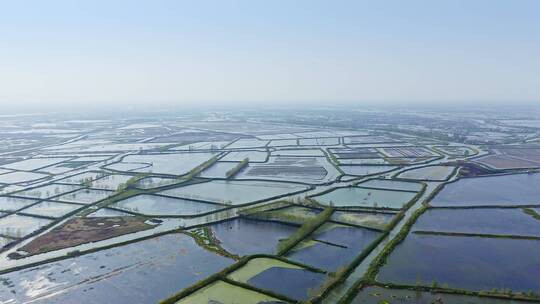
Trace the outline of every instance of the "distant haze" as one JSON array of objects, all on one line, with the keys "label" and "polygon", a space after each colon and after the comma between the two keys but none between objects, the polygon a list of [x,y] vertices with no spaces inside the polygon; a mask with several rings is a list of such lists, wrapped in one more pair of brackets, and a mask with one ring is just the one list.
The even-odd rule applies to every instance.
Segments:
[{"label": "distant haze", "polygon": [[344,105],[408,103],[449,105],[516,104],[540,104],[540,0],[393,1],[318,1],[314,0],[232,1],[161,1],[111,0],[77,1],[0,1],[0,104],[6,109],[62,109],[86,107],[152,107],[162,105],[182,107],[237,105]]}]

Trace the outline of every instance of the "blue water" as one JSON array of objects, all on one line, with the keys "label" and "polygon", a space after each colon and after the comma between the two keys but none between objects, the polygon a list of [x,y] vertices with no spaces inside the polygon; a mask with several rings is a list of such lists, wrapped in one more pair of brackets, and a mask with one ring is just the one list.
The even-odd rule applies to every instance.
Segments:
[{"label": "blue water", "polygon": [[508,288],[517,291],[527,292],[531,290],[538,294],[540,290],[540,240],[524,240],[474,237],[439,236],[431,236],[410,234],[390,255],[385,266],[383,266],[377,278],[377,281],[411,285],[431,285],[434,281],[441,285],[446,284],[450,287],[476,291]]},{"label": "blue water", "polygon": [[264,271],[249,279],[247,283],[258,288],[270,290],[297,300],[307,300],[309,296],[309,290],[316,290],[325,279],[325,275],[307,270],[303,269],[294,269],[279,267],[273,267]]},{"label": "blue water", "polygon": [[98,303],[130,304],[135,303],[155,303],[233,263],[234,261],[207,251],[198,246],[191,238],[183,234],[171,234],[89,254],[3,275],[0,275],[0,303],[24,303],[34,300],[38,303],[75,303],[79,304]]},{"label": "blue water", "polygon": [[[328,230],[320,229],[312,235],[313,239],[331,243],[340,246],[335,246],[318,242],[312,246],[307,247],[289,252],[287,256],[289,259],[332,272],[337,270],[342,267],[346,266],[351,262],[362,252],[364,248],[374,241],[381,234],[378,232],[360,228],[350,227],[335,226]],[[323,232],[317,232],[323,230]]]},{"label": "blue water", "polygon": [[540,236],[540,220],[536,220],[532,216],[525,214],[521,208],[513,209],[502,208],[498,209],[431,209],[426,211],[418,220],[413,227],[413,230],[419,230],[445,232],[474,233],[485,234],[500,234],[530,236]]},{"label": "blue water", "polygon": [[446,185],[435,197],[430,204],[434,206],[451,206],[506,205],[535,204],[540,205],[540,174],[515,174],[511,175],[507,175],[487,177],[464,178],[452,183]]},{"label": "blue water", "polygon": [[216,224],[209,226],[217,239],[221,242],[221,247],[227,251],[241,256],[262,253],[266,253],[270,254],[275,253],[277,246],[279,240],[287,237],[295,231],[298,227],[280,223],[260,221],[247,219],[236,219],[234,220]]}]

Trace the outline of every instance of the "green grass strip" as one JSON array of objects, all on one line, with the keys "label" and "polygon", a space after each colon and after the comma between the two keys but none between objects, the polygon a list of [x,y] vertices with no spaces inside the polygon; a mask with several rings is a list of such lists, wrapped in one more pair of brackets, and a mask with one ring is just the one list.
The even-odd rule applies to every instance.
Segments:
[{"label": "green grass strip", "polygon": [[297,229],[294,233],[287,238],[280,241],[278,245],[277,251],[279,256],[282,256],[312,233],[321,226],[329,219],[333,212],[333,208],[329,207],[325,209],[315,217],[311,219],[305,221],[303,225]]}]

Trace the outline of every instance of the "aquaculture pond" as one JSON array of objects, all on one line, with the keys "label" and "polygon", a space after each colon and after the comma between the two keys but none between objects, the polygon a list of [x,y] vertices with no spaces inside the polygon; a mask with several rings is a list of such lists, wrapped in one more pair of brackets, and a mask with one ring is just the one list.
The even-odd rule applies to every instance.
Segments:
[{"label": "aquaculture pond", "polygon": [[309,241],[303,241],[286,255],[288,259],[332,272],[337,270],[341,267],[348,265],[360,252],[353,252],[340,246],[331,245],[311,240]]},{"label": "aquaculture pond", "polygon": [[284,262],[276,259],[266,258],[256,258],[249,261],[246,265],[239,269],[228,275],[230,279],[251,285],[258,288],[272,291],[276,293],[284,295],[297,300],[306,300],[313,291],[317,290],[326,277],[324,274],[305,269],[296,265]]},{"label": "aquaculture pond", "polygon": [[92,164],[92,162],[91,162],[69,161],[71,162],[66,162],[60,163],[55,165],[40,169],[39,171],[55,175],[66,173],[70,171],[72,171],[76,169],[80,169],[82,167]]},{"label": "aquaculture pond", "polygon": [[141,170],[152,166],[148,163],[132,162],[119,162],[117,163],[111,164],[106,166],[107,169],[109,169],[117,171],[130,172],[136,170]]},{"label": "aquaculture pond", "polygon": [[76,190],[81,189],[81,187],[77,185],[61,184],[50,184],[48,185],[42,186],[23,191],[14,193],[13,195],[25,197],[45,199],[51,197],[60,195],[64,193]]},{"label": "aquaculture pond", "polygon": [[251,162],[264,162],[267,158],[269,153],[265,151],[232,151],[227,153],[224,157],[219,160],[224,161],[230,161],[239,162],[245,159],[245,158],[249,158],[250,163]]},{"label": "aquaculture pond", "polygon": [[6,274],[0,276],[3,286],[0,290],[0,298],[8,303],[76,303],[80,304],[89,303],[155,303],[229,265],[234,261],[207,251],[198,246],[191,238],[183,234],[171,234],[101,251]]},{"label": "aquaculture pond", "polygon": [[310,208],[298,206],[290,206],[288,207],[282,208],[251,214],[250,217],[263,219],[268,220],[272,220],[301,225],[307,220],[311,219],[317,216],[322,210]]},{"label": "aquaculture pond", "polygon": [[299,144],[305,146],[317,146],[334,145],[338,145],[339,143],[339,138],[307,138],[305,139],[299,139]]},{"label": "aquaculture pond", "polygon": [[364,248],[377,239],[380,233],[375,231],[347,226],[331,224],[326,224],[320,228],[311,236],[314,241],[303,241],[287,254],[287,258],[308,265],[330,271],[334,271],[349,264],[352,260],[361,253]]},{"label": "aquaculture pond", "polygon": [[213,181],[189,185],[163,191],[160,194],[189,199],[197,199],[211,202],[232,204],[237,205],[266,199],[308,189],[308,186],[298,184],[277,182],[249,181],[221,181],[215,180]]},{"label": "aquaculture pond", "polygon": [[446,185],[435,197],[430,204],[434,206],[471,206],[494,205],[507,205],[540,204],[540,174],[513,174],[509,175],[494,176],[486,177],[464,178],[452,183]]},{"label": "aquaculture pond", "polygon": [[368,304],[399,303],[422,304],[524,304],[529,302],[483,297],[477,297],[454,294],[444,293],[425,292],[405,289],[393,289],[376,286],[369,286],[360,290],[360,291],[351,302],[351,304]]},{"label": "aquaculture pond", "polygon": [[21,215],[13,214],[0,218],[0,234],[10,237],[18,238],[23,237],[37,230],[50,223],[51,220],[40,218]]},{"label": "aquaculture pond", "polygon": [[8,244],[14,240],[9,238],[3,237],[0,236],[0,249],[4,246]]},{"label": "aquaculture pond", "polygon": [[297,139],[274,139],[276,140],[271,140],[271,142],[267,145],[270,147],[281,147],[292,146],[296,146],[298,142],[297,143]]},{"label": "aquaculture pond", "polygon": [[386,264],[380,270],[377,280],[381,282],[385,282],[409,285],[424,285],[431,286],[435,281],[440,286],[446,284],[451,288],[457,288],[471,290],[511,289],[515,292],[525,292],[532,291],[540,294],[540,280],[538,280],[538,267],[540,263],[540,240],[534,240],[448,236],[419,235],[411,234],[390,254]]},{"label": "aquaculture pond", "polygon": [[151,189],[170,185],[181,182],[183,180],[171,178],[151,177],[147,177],[141,179],[137,181],[135,186],[138,188],[143,189]]},{"label": "aquaculture pond", "polygon": [[82,208],[83,206],[75,204],[62,203],[58,202],[44,201],[27,208],[19,211],[23,213],[41,216],[54,217],[56,218],[64,216],[66,214],[76,210]]},{"label": "aquaculture pond", "polygon": [[217,154],[216,153],[196,152],[190,153],[160,154],[152,154],[130,155],[126,156],[121,162],[128,163],[132,162],[137,163],[143,163],[151,165],[141,169],[132,169],[133,172],[148,173],[155,173],[177,175],[182,175],[187,173],[194,168],[210,159]]},{"label": "aquaculture pond", "polygon": [[364,247],[379,236],[380,232],[368,229],[359,228],[346,225],[331,223],[326,223],[315,231],[311,237],[316,240],[339,245],[346,247],[347,249],[360,251]]},{"label": "aquaculture pond", "polygon": [[235,162],[216,162],[211,166],[200,173],[200,176],[206,178],[225,178],[227,177],[226,173],[236,167],[239,164]]},{"label": "aquaculture pond", "polygon": [[260,253],[265,253],[270,254],[275,253],[277,245],[279,240],[287,237],[291,234],[295,232],[298,227],[296,226],[281,223],[260,221],[250,219],[238,218],[233,220],[210,225],[210,230],[220,243],[221,247],[230,253],[242,256]]},{"label": "aquaculture pond", "polygon": [[86,181],[92,181],[102,177],[106,174],[102,172],[96,172],[90,171],[92,172],[86,172],[70,176],[66,178],[59,180],[59,182],[64,183],[77,184],[81,184]]},{"label": "aquaculture pond", "polygon": [[26,182],[36,181],[40,179],[44,179],[50,175],[40,173],[30,172],[15,171],[15,172],[8,173],[0,175],[0,183],[7,184],[28,183]]},{"label": "aquaculture pond", "polygon": [[71,159],[69,158],[35,158],[33,159],[28,159],[8,164],[2,165],[3,168],[12,169],[17,170],[30,171],[49,166]]},{"label": "aquaculture pond", "polygon": [[221,149],[228,145],[231,141],[204,141],[200,142],[197,142],[179,146],[171,149],[169,150],[185,150],[189,151],[196,150],[214,150]]},{"label": "aquaculture pond", "polygon": [[114,203],[111,207],[148,215],[194,215],[208,212],[223,208],[223,206],[212,204],[176,198],[144,194],[140,194]]},{"label": "aquaculture pond", "polygon": [[353,187],[346,187],[342,188],[338,188],[327,193],[312,197],[316,201],[326,205],[332,205],[338,207],[363,207],[386,208],[400,209],[408,202],[412,200],[416,196],[416,192],[412,192],[388,190]]},{"label": "aquaculture pond", "polygon": [[417,192],[421,191],[423,185],[418,182],[413,182],[393,180],[383,179],[372,179],[361,183],[360,182],[359,186],[364,187],[376,188],[385,189],[395,190],[410,191]]},{"label": "aquaculture pond", "polygon": [[114,192],[107,190],[85,189],[81,189],[74,192],[71,192],[54,198],[54,200],[84,204],[91,204],[105,199],[114,194]]},{"label": "aquaculture pond", "polygon": [[277,157],[271,156],[266,164],[252,164],[236,176],[237,179],[262,179],[288,181],[293,181],[307,183],[318,184],[334,180],[341,174],[336,168],[323,157],[285,157],[279,156]]},{"label": "aquaculture pond", "polygon": [[248,148],[256,148],[265,147],[269,142],[268,140],[264,140],[245,138],[247,139],[240,139],[232,143],[225,148],[229,149]]},{"label": "aquaculture pond", "polygon": [[480,209],[429,209],[420,217],[413,227],[414,230],[445,232],[491,234],[533,236],[540,237],[540,220],[536,219],[519,208],[482,208]]},{"label": "aquaculture pond", "polygon": [[0,210],[5,211],[14,211],[27,207],[27,206],[37,202],[39,200],[32,199],[18,198],[6,196],[0,196]]},{"label": "aquaculture pond", "polygon": [[281,149],[272,152],[272,156],[309,156],[324,157],[325,155],[321,149]]},{"label": "aquaculture pond", "polygon": [[286,304],[286,303],[275,298],[252,290],[243,288],[223,281],[217,281],[198,290],[186,297],[176,302],[178,304]]},{"label": "aquaculture pond", "polygon": [[339,161],[340,165],[385,165],[389,164],[389,162],[382,158],[354,158],[350,159],[340,159]]},{"label": "aquaculture pond", "polygon": [[117,190],[120,185],[125,183],[133,177],[129,175],[116,174],[112,174],[98,179],[92,182],[90,186],[91,188],[109,190]]},{"label": "aquaculture pond", "polygon": [[389,213],[382,213],[360,212],[334,211],[330,219],[337,221],[352,224],[373,228],[380,229],[384,229],[389,222],[394,218],[395,214]]},{"label": "aquaculture pond", "polygon": [[341,165],[340,168],[344,173],[348,175],[359,176],[369,175],[392,171],[399,167],[395,166],[372,165]]},{"label": "aquaculture pond", "polygon": [[419,168],[405,171],[397,176],[400,178],[410,179],[417,180],[424,180],[443,181],[447,180],[451,176],[455,169],[455,167],[449,166],[427,166]]}]

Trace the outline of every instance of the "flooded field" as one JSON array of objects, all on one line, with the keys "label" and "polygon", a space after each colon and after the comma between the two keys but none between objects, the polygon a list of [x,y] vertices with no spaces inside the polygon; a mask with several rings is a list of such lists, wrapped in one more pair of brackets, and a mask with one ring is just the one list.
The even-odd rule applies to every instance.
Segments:
[{"label": "flooded field", "polygon": [[10,237],[15,238],[19,238],[27,236],[27,235],[36,231],[45,226],[51,222],[51,220],[28,216],[13,214],[0,218],[0,234]]},{"label": "flooded field", "polygon": [[540,220],[536,219],[519,208],[515,209],[501,208],[500,209],[492,208],[489,209],[483,208],[481,209],[431,209],[426,211],[418,220],[414,226],[413,230],[464,233],[492,234],[507,235],[533,236],[540,237]]},{"label": "flooded field", "polygon": [[351,262],[362,250],[379,236],[379,232],[365,229],[333,224],[325,224],[310,237],[314,240],[304,241],[287,254],[287,258],[298,262],[329,271],[335,271]]},{"label": "flooded field", "polygon": [[335,211],[332,215],[332,219],[336,221],[372,228],[379,229],[384,229],[389,222],[394,218],[395,214],[387,213],[379,213],[357,212]]},{"label": "flooded field", "polygon": [[519,205],[540,204],[539,195],[540,197],[540,190],[537,186],[540,182],[540,174],[512,174],[499,176],[471,178],[465,178],[453,183],[446,185],[442,191],[434,198],[430,204],[434,206],[474,206],[497,205]]},{"label": "flooded field", "polygon": [[29,190],[14,193],[15,195],[23,197],[34,198],[44,199],[53,197],[61,195],[65,193],[77,190],[82,187],[76,185],[62,184],[49,184],[49,185],[33,188]]},{"label": "flooded field", "polygon": [[26,207],[37,202],[38,202],[38,200],[32,199],[19,198],[4,196],[0,196],[0,210],[5,211],[15,211]]},{"label": "flooded field", "polygon": [[360,165],[351,165],[349,166],[343,165],[339,167],[345,174],[349,175],[358,176],[371,175],[381,173],[389,172],[397,168],[397,166],[396,166],[368,165],[364,166]]},{"label": "flooded field", "polygon": [[186,297],[175,303],[182,304],[204,304],[211,303],[234,304],[265,304],[269,303],[276,304],[285,304],[288,302],[281,301],[271,296],[267,295],[248,289],[243,288],[223,281],[217,281],[205,287]]},{"label": "flooded field", "polygon": [[246,265],[239,269],[228,275],[230,279],[251,285],[258,288],[268,290],[285,295],[291,298],[299,300],[307,300],[311,292],[315,292],[325,279],[324,274],[308,270],[296,265],[283,262],[278,260],[266,258],[256,258],[249,261]]},{"label": "flooded field", "polygon": [[0,299],[17,303],[33,302],[38,303],[94,303],[98,302],[131,303],[155,303],[173,293],[180,287],[186,287],[212,273],[229,265],[231,260],[206,251],[197,246],[191,238],[182,234],[171,234],[98,252],[14,272],[0,276],[3,286],[0,290]]},{"label": "flooded field", "polygon": [[220,181],[216,180],[214,181],[201,183],[185,186],[163,191],[160,194],[189,199],[193,199],[219,203],[232,204],[237,205],[262,200],[308,189],[308,187],[303,185],[288,183],[253,181]]},{"label": "flooded field", "polygon": [[359,186],[369,188],[385,189],[396,190],[406,191],[419,192],[422,188],[422,184],[417,182],[400,181],[396,180],[380,179],[373,179],[360,183]]},{"label": "flooded field", "polygon": [[401,209],[402,207],[416,196],[416,192],[386,190],[370,188],[347,187],[345,188],[339,188],[330,192],[317,196],[312,197],[317,201],[323,204],[338,207],[361,207]]},{"label": "flooded field", "polygon": [[383,266],[377,278],[378,281],[409,285],[431,285],[436,281],[438,285],[476,291],[498,289],[509,289],[515,291],[540,293],[540,283],[537,279],[538,274],[536,265],[540,264],[540,241],[536,240],[506,239],[470,237],[416,235],[412,234],[407,237],[403,243],[398,246],[388,259],[387,264]]},{"label": "flooded field", "polygon": [[351,302],[353,304],[370,304],[393,303],[427,304],[439,303],[450,304],[523,304],[528,302],[521,301],[469,296],[453,294],[443,293],[426,292],[403,289],[392,289],[375,286],[370,286],[362,289],[358,294]]},{"label": "flooded field", "polygon": [[143,189],[150,189],[167,186],[170,185],[181,182],[183,180],[170,178],[150,177],[146,177],[141,179],[137,181],[136,186],[137,187]]},{"label": "flooded field", "polygon": [[218,241],[220,246],[225,250],[230,253],[242,256],[261,253],[271,254],[276,252],[277,245],[279,240],[287,237],[291,234],[296,231],[297,227],[292,225],[272,222],[264,222],[248,219],[237,219],[233,220],[207,226],[213,235]]},{"label": "flooded field", "polygon": [[202,152],[200,153],[189,153],[167,154],[130,155],[125,157],[122,161],[124,163],[148,164],[148,166],[126,170],[116,169],[120,171],[126,171],[146,173],[156,173],[174,175],[181,175],[186,174],[195,167],[207,161],[217,154],[213,153],[208,153]]},{"label": "flooded field", "polygon": [[115,193],[112,191],[105,190],[87,189],[83,189],[61,195],[54,198],[54,200],[83,204],[92,204],[105,199],[113,195]]},{"label": "flooded field", "polygon": [[110,206],[111,207],[147,215],[153,215],[157,216],[162,215],[194,215],[204,213],[215,210],[225,208],[222,206],[183,199],[152,195],[141,194],[124,200],[122,200]]},{"label": "flooded field", "polygon": [[456,168],[449,166],[427,166],[421,168],[410,170],[398,175],[399,178],[418,180],[445,181],[451,176],[455,169]]},{"label": "flooded field", "polygon": [[0,183],[9,184],[14,184],[31,182],[43,179],[49,177],[49,175],[40,173],[30,172],[18,171],[7,173],[0,175]]},{"label": "flooded field", "polygon": [[64,216],[66,214],[81,208],[82,206],[74,204],[70,204],[55,202],[44,201],[30,207],[24,209],[19,212],[22,212],[28,214],[48,217],[52,217],[56,218]]}]

